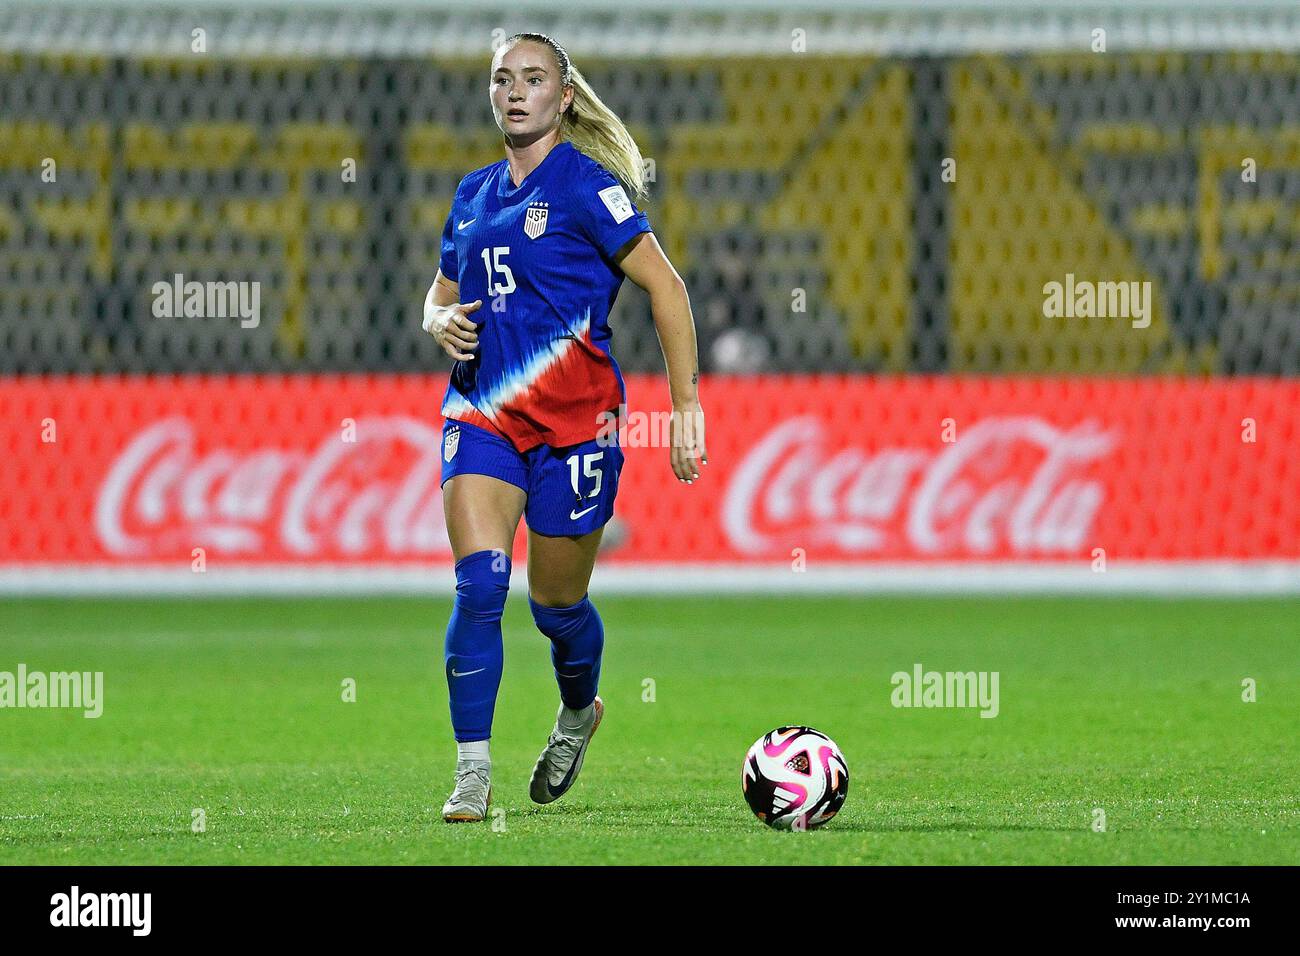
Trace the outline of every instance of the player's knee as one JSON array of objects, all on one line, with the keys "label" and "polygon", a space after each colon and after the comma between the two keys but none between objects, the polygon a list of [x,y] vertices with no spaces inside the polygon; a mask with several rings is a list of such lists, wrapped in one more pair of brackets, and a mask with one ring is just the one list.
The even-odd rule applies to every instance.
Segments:
[{"label": "player's knee", "polygon": [[529,602],[534,621],[541,632],[550,638],[558,638],[583,627],[588,616],[595,613],[595,609],[585,593],[578,602],[547,601],[548,595],[530,593]]},{"label": "player's knee", "polygon": [[482,618],[500,618],[503,612],[509,587],[511,564],[510,557],[500,550],[487,550],[473,553],[456,562],[456,606],[460,611]]},{"label": "player's knee", "polygon": [[561,609],[578,606],[586,599],[586,591],[543,589],[530,587],[529,596],[531,604],[544,609]]}]

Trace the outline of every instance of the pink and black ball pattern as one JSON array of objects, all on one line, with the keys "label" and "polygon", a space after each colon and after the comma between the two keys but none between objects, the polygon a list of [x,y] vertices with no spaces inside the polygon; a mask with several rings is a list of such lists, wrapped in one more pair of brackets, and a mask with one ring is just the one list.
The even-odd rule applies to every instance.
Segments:
[{"label": "pink and black ball pattern", "polygon": [[763,736],[748,750],[742,769],[742,787],[747,803],[759,820],[779,830],[800,827],[813,829],[827,822],[841,809],[847,796],[849,775],[844,757],[835,743],[823,733],[806,726],[782,726]]}]

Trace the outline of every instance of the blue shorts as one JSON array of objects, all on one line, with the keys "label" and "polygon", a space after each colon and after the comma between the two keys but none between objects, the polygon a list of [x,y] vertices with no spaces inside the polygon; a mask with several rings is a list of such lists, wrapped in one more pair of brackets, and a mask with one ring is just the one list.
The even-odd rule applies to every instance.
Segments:
[{"label": "blue shorts", "polygon": [[527,495],[525,516],[529,529],[547,536],[583,535],[603,526],[612,516],[624,455],[618,444],[605,444],[595,439],[579,444],[558,448],[543,444],[521,453],[502,436],[469,423],[448,419],[443,424],[441,484],[459,474],[484,474],[503,480],[523,489]]}]

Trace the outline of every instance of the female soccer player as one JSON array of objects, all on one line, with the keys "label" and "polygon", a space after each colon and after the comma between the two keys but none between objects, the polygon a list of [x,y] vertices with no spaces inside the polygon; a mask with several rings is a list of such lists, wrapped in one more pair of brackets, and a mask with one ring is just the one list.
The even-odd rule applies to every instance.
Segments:
[{"label": "female soccer player", "polygon": [[548,639],[561,701],[556,722],[532,774],[530,798],[548,804],[572,787],[605,709],[597,693],[604,625],[586,593],[604,525],[611,518],[623,456],[610,422],[626,401],[622,377],[610,351],[608,316],[625,274],[647,291],[664,356],[671,394],[670,465],[678,480],[691,484],[706,461],[694,325],[686,288],[635,205],[645,188],[641,154],[622,122],[598,98],[563,49],[550,37],[529,33],[512,36],[494,53],[489,100],[504,137],[506,159],[466,175],[458,186],[442,238],[440,269],[425,301],[423,326],[456,362],[442,403],[444,510],[456,571],[456,597],[446,633],[445,666],[458,758],[454,788],[442,811],[447,822],[484,820],[491,796],[489,738],[503,662],[501,620],[509,583],[513,542],[520,517],[527,515],[529,602],[536,625]]}]

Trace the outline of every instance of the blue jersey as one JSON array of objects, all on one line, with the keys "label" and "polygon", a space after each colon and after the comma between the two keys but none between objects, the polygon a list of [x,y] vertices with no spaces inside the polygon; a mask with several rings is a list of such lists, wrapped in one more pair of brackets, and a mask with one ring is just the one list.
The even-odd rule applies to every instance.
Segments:
[{"label": "blue jersey", "polygon": [[612,174],[566,141],[555,146],[517,188],[505,160],[470,173],[459,184],[442,237],[440,271],[458,282],[460,302],[483,301],[469,318],[478,323],[478,347],[472,360],[456,362],[442,404],[443,416],[498,431],[521,453],[541,444],[561,447],[591,440],[601,431],[603,413],[617,409],[626,399],[622,376],[610,352],[609,314],[625,275],[611,257],[633,237],[652,228]]}]

